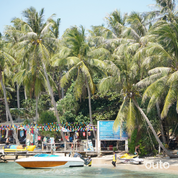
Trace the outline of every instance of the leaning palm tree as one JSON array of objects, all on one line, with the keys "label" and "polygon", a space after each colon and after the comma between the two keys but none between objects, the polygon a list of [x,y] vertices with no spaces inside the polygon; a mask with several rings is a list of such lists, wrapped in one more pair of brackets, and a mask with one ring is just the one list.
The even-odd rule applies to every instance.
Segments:
[{"label": "leaning palm tree", "polygon": [[161,118],[162,120],[168,116],[168,112],[170,107],[174,104],[176,103],[176,110],[178,114],[177,91],[177,86],[178,82],[177,77],[177,68],[178,55],[177,51],[178,51],[177,39],[178,35],[177,36],[178,30],[177,31],[178,26],[177,23],[169,23],[165,21],[159,21],[158,23],[154,25],[152,31],[150,32],[157,41],[157,43],[151,41],[147,47],[145,49],[147,53],[150,57],[149,56],[149,61],[144,62],[151,66],[151,71],[150,69],[149,73],[150,76],[139,83],[139,85],[147,85],[147,88],[143,96],[143,101],[147,99],[147,98],[151,98],[150,99],[148,106],[148,111],[157,103],[163,103],[164,101],[163,108],[161,114]]},{"label": "leaning palm tree", "polygon": [[[10,119],[11,124],[14,126],[14,124],[10,111],[7,100],[6,89],[4,85],[3,76],[3,72],[8,65],[11,65],[16,62],[14,58],[10,56],[7,52],[8,51],[7,47],[5,43],[1,38],[0,40],[0,80],[1,86],[3,90],[4,97],[5,103],[5,107],[8,115]],[[16,131],[14,131],[14,137],[16,141],[16,144],[20,144]]]}]

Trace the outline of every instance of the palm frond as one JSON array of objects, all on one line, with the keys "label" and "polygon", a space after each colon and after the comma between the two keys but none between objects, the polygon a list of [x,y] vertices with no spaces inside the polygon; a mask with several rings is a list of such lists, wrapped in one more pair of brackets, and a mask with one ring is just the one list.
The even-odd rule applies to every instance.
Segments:
[{"label": "palm frond", "polygon": [[125,103],[126,101],[125,98],[121,106],[120,107],[119,111],[113,125],[113,128],[114,132],[118,132],[117,131],[120,126],[120,133],[122,136],[122,125],[125,118],[125,112],[124,111],[125,107]]},{"label": "palm frond", "polygon": [[126,124],[128,136],[129,134],[130,136],[133,131],[135,127],[136,113],[135,108],[134,110],[134,105],[131,100],[131,98],[129,102],[127,117],[126,120]]},{"label": "palm frond", "polygon": [[174,82],[169,89],[167,96],[166,95],[164,106],[161,114],[161,118],[165,118],[166,117],[170,107],[177,99],[177,86],[178,82],[177,81],[175,86]]},{"label": "palm frond", "polygon": [[93,95],[95,91],[95,85],[94,85],[92,77],[86,65],[82,62],[82,63],[81,67],[80,67],[82,71],[85,75],[87,78],[88,83],[91,91]]}]

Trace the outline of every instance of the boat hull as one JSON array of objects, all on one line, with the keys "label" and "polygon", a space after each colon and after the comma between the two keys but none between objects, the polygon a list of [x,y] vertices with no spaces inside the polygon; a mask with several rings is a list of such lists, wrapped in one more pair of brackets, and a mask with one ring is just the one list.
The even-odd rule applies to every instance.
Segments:
[{"label": "boat hull", "polygon": [[27,158],[24,158],[16,160],[16,164],[17,163],[23,167],[27,169],[33,169],[50,168],[58,168],[62,166],[65,167],[80,167],[84,166],[84,161],[79,158],[63,157],[51,157],[47,158],[37,157],[31,157]]}]

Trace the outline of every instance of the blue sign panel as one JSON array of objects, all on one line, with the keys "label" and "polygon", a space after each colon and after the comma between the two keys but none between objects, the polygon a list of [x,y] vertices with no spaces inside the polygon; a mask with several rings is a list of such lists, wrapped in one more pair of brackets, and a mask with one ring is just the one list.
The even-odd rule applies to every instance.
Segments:
[{"label": "blue sign panel", "polygon": [[117,132],[115,132],[113,131],[113,127],[114,121],[97,121],[99,122],[98,126],[99,132],[99,140],[126,140],[128,139],[128,135],[127,134],[123,129],[121,137],[120,136],[120,127],[119,127]]}]

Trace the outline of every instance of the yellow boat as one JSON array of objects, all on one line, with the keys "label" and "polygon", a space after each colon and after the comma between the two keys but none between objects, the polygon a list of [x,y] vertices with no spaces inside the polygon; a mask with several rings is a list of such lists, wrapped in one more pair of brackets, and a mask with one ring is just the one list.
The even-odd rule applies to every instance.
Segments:
[{"label": "yellow boat", "polygon": [[125,155],[119,157],[120,162],[125,163],[126,163],[141,164],[142,162],[143,164],[144,160],[139,158],[137,155],[130,155],[126,153],[127,154],[123,154]]},{"label": "yellow boat", "polygon": [[127,154],[122,155],[124,156],[119,157],[120,159],[129,160],[137,157],[137,155],[132,155],[132,156],[126,153]]},{"label": "yellow boat", "polygon": [[37,145],[32,145],[24,147],[21,145],[7,145],[3,147],[5,153],[6,152],[16,152],[20,151],[21,152],[26,151],[24,152],[29,151],[34,151],[34,150],[36,146]]}]

